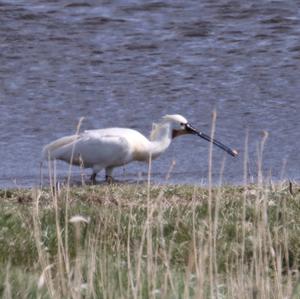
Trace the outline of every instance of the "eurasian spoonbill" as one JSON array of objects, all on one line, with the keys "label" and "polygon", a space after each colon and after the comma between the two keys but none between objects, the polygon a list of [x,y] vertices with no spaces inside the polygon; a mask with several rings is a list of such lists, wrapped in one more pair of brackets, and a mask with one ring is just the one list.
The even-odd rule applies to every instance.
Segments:
[{"label": "eurasian spoonbill", "polygon": [[167,115],[163,117],[160,123],[155,125],[151,133],[150,139],[148,139],[136,130],[125,128],[112,128],[89,130],[79,134],[60,138],[45,146],[43,150],[43,159],[57,159],[65,161],[74,165],[82,166],[86,168],[92,168],[93,172],[91,178],[94,183],[97,173],[103,169],[106,171],[106,181],[111,180],[113,168],[127,164],[133,161],[149,161],[149,158],[155,159],[168,148],[171,142],[175,137],[186,134],[191,134],[196,135],[214,144],[232,156],[237,156],[239,152],[226,146],[220,142],[197,130],[181,115],[176,114],[174,115]]}]

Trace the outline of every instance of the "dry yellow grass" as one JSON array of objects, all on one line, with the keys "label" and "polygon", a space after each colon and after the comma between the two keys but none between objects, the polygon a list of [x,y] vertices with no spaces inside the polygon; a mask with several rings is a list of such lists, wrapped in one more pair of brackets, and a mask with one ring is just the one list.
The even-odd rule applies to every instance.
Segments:
[{"label": "dry yellow grass", "polygon": [[288,184],[249,185],[245,187],[224,187],[208,189],[190,186],[170,186],[125,185],[121,184],[78,187],[62,187],[58,190],[11,190],[1,192],[1,233],[0,244],[2,270],[1,279],[1,293],[4,298],[99,298],[288,298],[300,296],[297,285],[300,255],[299,251],[300,245],[300,197],[296,186],[291,196]]}]

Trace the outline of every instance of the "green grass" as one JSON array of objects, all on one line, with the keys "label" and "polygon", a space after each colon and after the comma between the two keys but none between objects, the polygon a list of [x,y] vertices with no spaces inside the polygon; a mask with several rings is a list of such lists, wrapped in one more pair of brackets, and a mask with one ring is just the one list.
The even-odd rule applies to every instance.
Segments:
[{"label": "green grass", "polygon": [[[0,295],[5,298],[213,298],[269,298],[300,297],[297,283],[300,264],[300,193],[291,195],[286,184],[238,187],[226,186],[212,190],[190,186],[156,186],[120,184],[63,188],[54,192],[50,189],[40,190],[0,190],[1,209],[0,214]],[[70,218],[77,215],[84,217],[88,222],[69,223]]]}]

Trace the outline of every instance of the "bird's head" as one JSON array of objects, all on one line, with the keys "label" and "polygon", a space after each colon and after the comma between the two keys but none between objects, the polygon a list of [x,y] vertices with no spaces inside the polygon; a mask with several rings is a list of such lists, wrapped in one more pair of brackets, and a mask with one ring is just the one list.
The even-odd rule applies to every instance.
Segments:
[{"label": "bird's head", "polygon": [[237,150],[233,149],[232,149],[228,147],[222,143],[199,131],[192,126],[187,120],[187,119],[182,116],[178,114],[173,114],[175,115],[167,115],[163,117],[163,121],[165,122],[169,122],[171,124],[172,128],[172,138],[174,138],[182,135],[189,134],[195,135],[204,139],[208,141],[209,142],[211,142],[234,157],[238,155],[238,154]]}]

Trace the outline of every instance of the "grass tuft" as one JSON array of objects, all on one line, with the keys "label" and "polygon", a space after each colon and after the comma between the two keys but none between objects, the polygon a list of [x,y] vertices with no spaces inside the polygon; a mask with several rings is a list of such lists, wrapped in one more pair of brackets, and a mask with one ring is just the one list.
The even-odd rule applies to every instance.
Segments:
[{"label": "grass tuft", "polygon": [[193,298],[299,298],[300,242],[300,193],[296,192],[292,195],[288,183],[264,185],[226,186],[209,189],[191,186],[126,185],[122,184],[75,187],[65,187],[34,190],[0,190],[1,209],[0,214],[0,262],[3,270],[0,274],[0,293],[3,298]]}]

